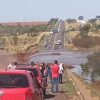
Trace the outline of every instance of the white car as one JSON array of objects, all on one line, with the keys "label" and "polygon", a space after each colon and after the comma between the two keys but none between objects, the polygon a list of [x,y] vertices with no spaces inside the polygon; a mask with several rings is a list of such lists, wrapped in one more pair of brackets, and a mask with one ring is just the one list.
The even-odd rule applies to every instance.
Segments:
[{"label": "white car", "polygon": [[50,34],[53,34],[53,31],[50,31]]},{"label": "white car", "polygon": [[57,45],[61,45],[61,40],[58,40],[54,43]]}]

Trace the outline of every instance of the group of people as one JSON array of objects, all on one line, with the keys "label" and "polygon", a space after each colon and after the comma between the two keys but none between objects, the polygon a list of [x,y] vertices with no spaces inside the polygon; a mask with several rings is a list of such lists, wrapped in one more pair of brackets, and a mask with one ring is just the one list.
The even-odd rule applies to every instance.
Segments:
[{"label": "group of people", "polygon": [[47,82],[48,76],[49,78],[50,79],[52,84],[51,85],[51,93],[56,92],[58,92],[58,85],[59,83],[62,84],[62,76],[64,72],[64,68],[62,63],[58,64],[58,61],[56,60],[55,59],[54,64],[47,64],[46,66],[44,62],[42,65],[41,67],[40,65],[40,69],[43,76],[46,82]]},{"label": "group of people", "polygon": [[[58,92],[58,84],[62,84],[62,76],[64,72],[64,68],[62,63],[58,64],[58,62],[56,59],[52,65],[51,63],[45,64],[43,61],[43,63],[39,65],[37,64],[41,72],[45,82],[47,83],[48,79],[49,76],[49,80],[51,81],[51,93],[56,92]],[[15,68],[19,65],[17,64],[19,63],[15,62],[10,64],[9,65],[7,69],[17,69]],[[35,66],[36,65],[35,62],[32,61],[30,65],[31,66]]]}]

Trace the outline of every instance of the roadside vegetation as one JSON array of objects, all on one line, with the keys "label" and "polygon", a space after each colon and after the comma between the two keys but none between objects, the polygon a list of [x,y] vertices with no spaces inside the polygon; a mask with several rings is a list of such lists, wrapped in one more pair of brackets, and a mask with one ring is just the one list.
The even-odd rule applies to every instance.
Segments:
[{"label": "roadside vegetation", "polygon": [[89,85],[89,88],[91,88],[93,94],[98,95],[100,96],[100,19],[98,20],[94,19],[88,20],[88,22],[84,24],[82,23],[76,22],[73,18],[72,20],[67,19],[65,23],[66,28],[65,41],[65,46],[66,50],[87,50],[92,52],[92,54],[87,57],[87,62],[85,64],[81,64],[81,69],[83,74],[88,75],[90,75],[90,80],[88,81],[91,81],[91,85]]},{"label": "roadside vegetation", "polygon": [[3,35],[2,40],[4,44],[1,45],[3,50],[5,50],[7,52],[19,53],[23,53],[28,52],[28,51],[32,46],[33,50],[36,50],[37,48],[37,46],[40,42],[45,36],[46,34],[47,36],[47,32],[41,32],[43,33],[38,33],[38,35],[36,36],[28,36],[27,34],[14,36],[4,36]]},{"label": "roadside vegetation", "polygon": [[70,97],[76,96],[77,94],[75,87],[73,84],[73,83],[68,77],[67,73],[65,71],[64,75],[65,74],[63,78],[64,80],[63,89],[66,93],[67,96]]},{"label": "roadside vegetation", "polygon": [[49,20],[47,27],[48,25],[48,31],[52,31],[50,30],[53,29],[56,25],[58,21],[58,18],[51,18],[50,22]]},{"label": "roadside vegetation", "polygon": [[39,48],[38,47],[41,43],[42,39],[43,41],[44,39],[48,34],[48,31],[51,30],[52,27],[54,27],[58,20],[59,19],[55,19],[53,18],[46,24],[34,26],[24,26],[19,23],[16,25],[2,25],[1,23],[0,28],[0,50],[2,50],[7,52],[18,53],[25,53],[34,52],[38,52]]},{"label": "roadside vegetation", "polygon": [[73,19],[72,20],[70,19],[71,20],[69,24],[69,20],[66,20],[66,37],[67,37],[66,41],[66,45],[70,46],[72,48],[70,49],[83,50],[88,50],[86,49],[90,50],[94,50],[92,51],[96,50],[99,51],[100,49],[100,21],[96,21],[93,23],[90,21],[89,21],[85,24],[77,22]]}]

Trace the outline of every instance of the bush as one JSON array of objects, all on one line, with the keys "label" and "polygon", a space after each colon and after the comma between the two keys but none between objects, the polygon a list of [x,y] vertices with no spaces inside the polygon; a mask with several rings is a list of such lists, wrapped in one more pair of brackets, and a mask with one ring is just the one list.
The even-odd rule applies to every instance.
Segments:
[{"label": "bush", "polygon": [[17,45],[18,39],[17,35],[14,35],[13,38],[14,45]]},{"label": "bush", "polygon": [[73,43],[76,47],[89,48],[96,46],[100,46],[100,37],[91,37],[87,36],[83,38],[75,37],[77,38],[73,39],[72,43],[73,41]]},{"label": "bush", "polygon": [[93,41],[91,37],[87,37],[83,38],[77,38],[73,39],[72,43],[73,41],[73,43],[76,47],[89,48],[93,46],[94,45]]},{"label": "bush", "polygon": [[92,27],[88,24],[86,25],[85,25],[82,27],[80,27],[80,36],[83,37],[88,36],[88,33],[91,28]]}]

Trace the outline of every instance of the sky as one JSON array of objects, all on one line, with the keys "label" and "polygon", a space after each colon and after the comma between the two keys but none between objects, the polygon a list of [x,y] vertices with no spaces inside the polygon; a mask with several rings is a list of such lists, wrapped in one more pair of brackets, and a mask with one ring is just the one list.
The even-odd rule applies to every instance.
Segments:
[{"label": "sky", "polygon": [[51,19],[51,18],[55,18],[64,19],[64,20],[69,18],[73,18],[77,19],[80,16],[84,16],[85,19],[94,18],[95,18],[96,15],[100,15],[100,0],[0,0],[0,22],[13,22],[18,21],[16,22],[21,21],[47,21]]}]

